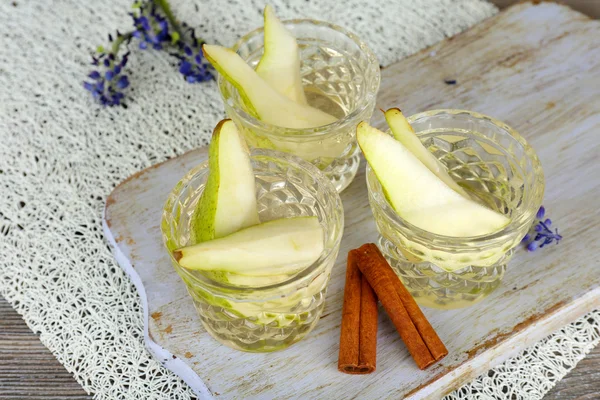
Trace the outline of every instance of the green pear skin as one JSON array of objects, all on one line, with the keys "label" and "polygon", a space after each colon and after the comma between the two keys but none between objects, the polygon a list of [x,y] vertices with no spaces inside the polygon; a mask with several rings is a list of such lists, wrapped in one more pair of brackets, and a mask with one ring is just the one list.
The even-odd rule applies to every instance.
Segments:
[{"label": "green pear skin", "polygon": [[252,115],[266,123],[281,127],[296,129],[308,129],[326,125],[336,122],[336,118],[316,108],[294,102],[273,88],[263,79],[235,52],[230,49],[221,46],[204,44],[202,49],[207,60],[214,66],[216,70],[238,90],[243,102],[248,108],[248,112]]},{"label": "green pear skin", "polygon": [[192,240],[196,243],[208,241],[228,235],[239,230],[259,223],[256,200],[255,183],[255,178],[250,159],[248,150],[234,123],[230,120],[223,120],[215,127],[209,149],[209,173],[206,185],[198,204],[192,217],[191,230],[193,236]]}]

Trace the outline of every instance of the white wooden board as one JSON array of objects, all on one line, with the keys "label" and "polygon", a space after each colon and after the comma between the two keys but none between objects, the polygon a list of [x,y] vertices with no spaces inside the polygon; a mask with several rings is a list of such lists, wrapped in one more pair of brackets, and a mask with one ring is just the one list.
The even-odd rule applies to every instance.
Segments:
[{"label": "white wooden board", "polygon": [[[600,184],[600,23],[557,4],[520,4],[458,36],[437,45],[384,70],[378,107],[400,106],[407,115],[434,108],[464,108],[491,115],[515,127],[536,149],[543,165],[547,181],[545,203],[547,210],[565,238],[560,244],[531,255],[521,250],[510,264],[502,286],[483,302],[469,308],[449,311],[423,309],[449,350],[449,356],[425,372],[417,369],[383,310],[380,314],[377,372],[367,376],[349,376],[337,372],[338,341],[347,251],[377,239],[376,230],[368,204],[363,162],[355,181],[341,196],[345,207],[346,226],[339,257],[332,273],[325,311],[313,333],[287,350],[269,354],[247,354],[220,345],[203,330],[183,284],[171,265],[162,244],[159,226],[163,205],[170,190],[187,171],[206,158],[206,149],[198,149],[136,174],[117,187],[107,200],[104,228],[117,259],[134,281],[144,304],[147,345],[159,360],[189,383],[204,398],[325,398],[329,399],[438,398],[590,310],[600,307],[600,215],[599,210]],[[456,79],[457,85],[446,85],[443,79]],[[382,117],[375,115],[374,124],[382,126]]]}]

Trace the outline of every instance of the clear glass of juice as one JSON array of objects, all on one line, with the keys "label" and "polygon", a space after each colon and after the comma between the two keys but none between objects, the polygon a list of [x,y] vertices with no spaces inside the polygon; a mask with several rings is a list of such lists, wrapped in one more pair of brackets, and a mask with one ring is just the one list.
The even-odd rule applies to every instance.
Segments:
[{"label": "clear glass of juice", "polygon": [[411,116],[408,120],[426,148],[446,166],[452,178],[477,201],[509,217],[512,221],[502,230],[486,235],[471,237],[451,237],[434,234],[423,230],[411,224],[396,213],[386,199],[381,186],[372,170],[367,165],[367,182],[370,204],[380,236],[378,245],[410,292],[421,305],[437,308],[458,308],[473,304],[489,295],[500,283],[513,251],[527,232],[543,199],[544,187],[544,177],[540,161],[531,146],[515,131],[505,124],[492,118],[473,112],[461,110],[433,110]]},{"label": "clear glass of juice", "polygon": [[[308,104],[339,118],[335,123],[310,129],[291,129],[264,123],[247,113],[236,88],[219,75],[218,82],[228,117],[234,121],[251,147],[269,148],[294,154],[318,167],[332,182],[339,192],[349,185],[356,174],[359,164],[359,151],[355,136],[356,125],[362,121],[371,119],[380,82],[380,68],[376,57],[366,44],[355,35],[338,26],[320,21],[299,19],[284,21],[285,26],[296,36],[301,55],[301,76]],[[264,29],[260,28],[245,35],[232,48],[254,68],[258,63],[264,51]]]},{"label": "clear glass of juice", "polygon": [[323,310],[327,286],[332,268],[338,253],[344,225],[343,207],[339,195],[332,184],[317,168],[293,155],[267,149],[254,149],[251,153],[251,161],[255,172],[257,200],[260,220],[264,222],[275,219],[302,216],[317,216],[324,230],[324,249],[318,260],[304,270],[294,274],[250,278],[230,273],[198,271],[182,268],[172,255],[173,250],[190,244],[190,225],[193,213],[203,191],[208,177],[208,162],[203,163],[189,172],[176,186],[169,196],[164,208],[161,228],[165,245],[171,255],[172,264],[186,285],[202,322],[208,333],[221,343],[236,349],[249,352],[268,352],[283,349],[300,340],[315,327]]}]

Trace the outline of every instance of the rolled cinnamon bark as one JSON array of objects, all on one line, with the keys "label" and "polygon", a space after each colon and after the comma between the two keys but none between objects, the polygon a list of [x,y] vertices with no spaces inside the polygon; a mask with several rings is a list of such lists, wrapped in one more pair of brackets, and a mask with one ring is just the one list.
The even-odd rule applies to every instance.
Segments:
[{"label": "rolled cinnamon bark", "polygon": [[385,268],[392,269],[384,258],[382,258],[375,244],[365,244],[358,249],[358,267],[369,283],[375,292],[400,335],[411,355],[420,369],[424,369],[435,362],[435,360],[415,326],[397,292],[395,286]]},{"label": "rolled cinnamon bark", "polygon": [[382,268],[387,274],[411,319],[429,350],[436,362],[446,356],[449,352],[427,319],[418,305],[412,296],[395,273],[379,249],[373,243],[372,247],[377,251],[381,264],[386,264],[386,268]]},{"label": "rolled cinnamon bark", "polygon": [[359,333],[359,367],[368,369],[368,373],[375,371],[376,367],[377,337],[378,325],[378,301],[375,293],[369,284],[365,276],[361,274],[361,307]]},{"label": "rolled cinnamon bark", "polygon": [[342,372],[350,374],[367,374],[376,370],[377,315],[377,298],[366,280],[362,275],[357,264],[357,250],[349,251],[348,256],[340,338],[338,369]]}]

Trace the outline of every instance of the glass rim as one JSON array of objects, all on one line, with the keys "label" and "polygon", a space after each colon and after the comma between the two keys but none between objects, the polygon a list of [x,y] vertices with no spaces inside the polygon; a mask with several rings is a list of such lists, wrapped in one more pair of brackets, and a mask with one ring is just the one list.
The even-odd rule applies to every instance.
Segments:
[{"label": "glass rim", "polygon": [[[418,113],[406,118],[411,123],[421,118],[435,116],[442,114],[455,115],[466,114],[477,119],[484,120],[504,130],[524,148],[527,156],[532,162],[535,178],[534,184],[543,185],[538,198],[534,199],[528,207],[520,212],[516,217],[511,218],[509,223],[501,229],[488,234],[473,236],[459,237],[436,234],[418,227],[401,217],[393,208],[387,199],[382,190],[377,190],[377,183],[381,189],[382,187],[368,162],[366,166],[366,180],[369,193],[378,192],[382,196],[370,196],[376,203],[388,220],[411,232],[413,237],[444,243],[445,247],[464,248],[466,242],[483,246],[496,246],[507,238],[511,233],[520,229],[525,225],[531,224],[542,202],[545,185],[543,171],[538,157],[534,150],[518,132],[503,122],[492,117],[472,111],[459,109],[437,109]],[[418,136],[421,132],[415,132]]]},{"label": "glass rim", "polygon": [[[359,117],[369,106],[371,102],[375,101],[380,85],[381,77],[378,59],[371,48],[355,34],[342,27],[329,22],[312,19],[290,19],[281,21],[285,25],[312,24],[325,27],[331,29],[340,33],[351,39],[366,56],[369,65],[376,65],[376,69],[377,73],[375,79],[378,81],[373,89],[367,84],[365,97],[359,106],[343,117],[329,124],[311,128],[288,128],[266,123],[253,116],[237,105],[228,103],[229,98],[226,94],[225,85],[230,83],[219,73],[217,80],[220,94],[224,102],[232,108],[244,123],[252,129],[259,129],[269,135],[276,137],[286,137],[295,136],[305,138],[316,138],[321,139],[325,136],[337,134],[339,129],[342,129],[356,122],[355,119]],[[240,38],[231,48],[236,53],[242,45],[254,37],[262,34],[265,27],[259,27],[249,32]],[[276,133],[271,131],[276,129]]]},{"label": "glass rim", "polygon": [[[289,291],[285,291],[285,295],[296,291],[291,286],[305,282],[309,285],[332,255],[337,252],[343,235],[344,227],[344,213],[341,199],[332,182],[313,165],[292,154],[270,149],[260,148],[252,148],[251,153],[251,159],[262,157],[274,158],[286,161],[303,170],[318,180],[319,184],[324,185],[332,198],[328,202],[333,208],[339,219],[339,228],[334,234],[333,243],[329,246],[325,246],[318,259],[309,266],[283,281],[273,284],[248,287],[232,285],[211,278],[202,274],[202,270],[190,270],[180,265],[174,257],[173,252],[167,248],[167,235],[172,234],[164,229],[165,224],[171,229],[174,223],[168,221],[168,215],[172,214],[176,205],[175,201],[179,199],[181,194],[194,177],[208,169],[208,159],[203,161],[184,175],[169,194],[168,198],[164,206],[161,221],[161,230],[164,248],[168,251],[172,264],[177,266],[177,272],[196,282],[202,283],[204,289],[220,291],[220,295],[252,294],[261,291],[274,291],[289,287]],[[268,297],[259,301],[267,301],[272,300]]]}]

